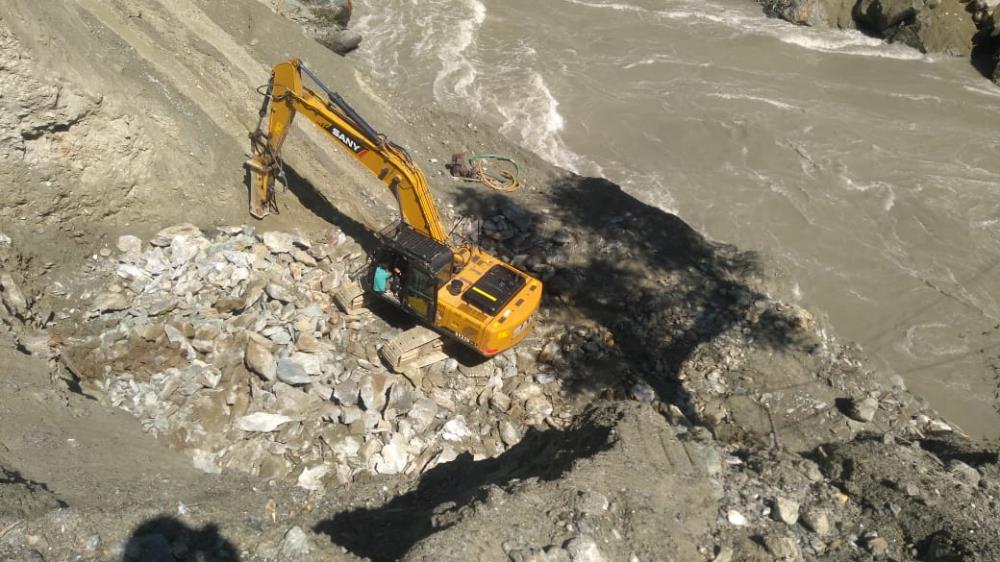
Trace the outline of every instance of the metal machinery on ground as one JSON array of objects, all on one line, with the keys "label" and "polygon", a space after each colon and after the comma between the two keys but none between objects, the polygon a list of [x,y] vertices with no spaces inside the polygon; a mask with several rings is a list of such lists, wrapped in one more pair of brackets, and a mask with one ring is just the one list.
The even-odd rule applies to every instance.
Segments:
[{"label": "metal machinery on ground", "polygon": [[[402,219],[379,233],[378,244],[359,278],[338,290],[335,299],[346,311],[360,305],[364,294],[372,295],[407,311],[436,332],[446,334],[488,357],[517,345],[532,329],[533,316],[541,300],[542,282],[470,244],[452,245],[429,190],[426,178],[405,150],[374,130],[340,96],[322,84],[298,59],[291,59],[274,66],[257,130],[251,134],[251,159],[245,164],[251,172],[250,213],[260,219],[275,209],[275,178],[284,180],[280,153],[295,114],[300,114],[321,129],[328,138],[347,151],[390,189],[398,203]],[[413,358],[417,349],[433,344],[438,335],[425,329],[408,332],[382,349],[387,361],[397,366]],[[377,269],[393,274],[387,290],[374,292]],[[326,94],[325,99],[302,84],[304,73]],[[266,133],[260,129],[266,113],[269,119]]]}]

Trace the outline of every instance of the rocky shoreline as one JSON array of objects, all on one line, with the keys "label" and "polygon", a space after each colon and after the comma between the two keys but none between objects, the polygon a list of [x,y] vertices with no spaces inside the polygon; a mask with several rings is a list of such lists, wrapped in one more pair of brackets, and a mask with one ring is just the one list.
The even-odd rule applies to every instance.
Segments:
[{"label": "rocky shoreline", "polygon": [[767,14],[800,25],[859,30],[893,43],[902,43],[926,53],[938,53],[967,58],[988,78],[1000,85],[1000,4],[994,0],[758,0]]}]

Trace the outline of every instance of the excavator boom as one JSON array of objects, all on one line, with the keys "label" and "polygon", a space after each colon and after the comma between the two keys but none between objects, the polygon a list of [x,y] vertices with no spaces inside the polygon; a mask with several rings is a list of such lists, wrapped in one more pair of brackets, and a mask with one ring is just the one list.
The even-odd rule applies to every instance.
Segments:
[{"label": "excavator boom", "polygon": [[[274,66],[267,93],[270,103],[267,135],[253,139],[253,155],[247,165],[255,174],[250,214],[259,219],[266,216],[273,197],[274,180],[280,173],[280,152],[296,114],[302,114],[388,186],[396,198],[404,221],[417,231],[438,242],[446,242],[447,234],[430,195],[426,178],[404,149],[390,142],[370,126],[337,94],[325,86],[297,59],[292,59]],[[328,95],[324,99],[304,85],[302,79],[303,72],[309,77]]]}]

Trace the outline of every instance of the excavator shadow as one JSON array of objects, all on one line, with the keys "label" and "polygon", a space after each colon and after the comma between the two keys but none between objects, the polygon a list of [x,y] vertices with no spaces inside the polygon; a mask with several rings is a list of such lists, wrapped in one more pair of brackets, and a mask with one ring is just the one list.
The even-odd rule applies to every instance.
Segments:
[{"label": "excavator shadow", "polygon": [[[362,223],[345,214],[334,206],[327,197],[308,180],[299,174],[292,166],[284,164],[285,176],[288,182],[287,189],[292,192],[301,204],[312,213],[327,222],[341,229],[345,234],[359,243],[366,252],[370,252],[376,245],[376,238],[374,233]],[[250,171],[247,170],[244,177],[244,183],[249,195],[252,191]]]},{"label": "excavator shadow", "polygon": [[[761,274],[758,255],[708,240],[675,215],[640,201],[607,180],[569,174],[554,180],[536,194],[522,193],[513,198],[474,187],[456,190],[456,211],[488,220],[499,215],[527,236],[517,235],[501,242],[482,235],[483,246],[502,255],[534,254],[544,256],[554,270],[546,281],[543,305],[548,317],[577,318],[606,327],[616,342],[611,357],[602,360],[580,362],[564,386],[572,391],[620,396],[638,380],[645,380],[664,402],[673,403],[685,410],[691,402],[675,375],[695,350],[744,322],[755,302],[766,297],[750,280]],[[809,338],[793,323],[763,315],[749,329],[748,335],[760,346],[777,349],[808,345]]]},{"label": "excavator shadow", "polygon": [[[575,317],[610,330],[616,344],[611,357],[579,364],[564,385],[570,391],[620,396],[639,379],[650,385],[662,401],[687,409],[691,402],[675,375],[695,350],[744,322],[755,302],[767,298],[758,285],[747,281],[761,275],[758,255],[708,240],[675,215],[638,200],[607,180],[568,174],[550,181],[545,189],[512,197],[473,186],[452,190],[458,214],[480,218],[480,225],[500,215],[520,233],[510,237],[478,236],[483,248],[496,254],[514,256],[527,252],[544,255],[553,269],[546,283],[544,306],[550,317]],[[375,235],[361,223],[341,212],[314,186],[291,167],[286,167],[288,187],[311,212],[342,229],[370,252],[376,245]],[[809,341],[796,322],[766,314],[743,331],[760,346],[776,349],[807,346]],[[406,315],[385,304],[374,311],[384,320],[404,331],[416,323]],[[456,344],[448,347],[448,354],[469,366],[482,360]]]}]

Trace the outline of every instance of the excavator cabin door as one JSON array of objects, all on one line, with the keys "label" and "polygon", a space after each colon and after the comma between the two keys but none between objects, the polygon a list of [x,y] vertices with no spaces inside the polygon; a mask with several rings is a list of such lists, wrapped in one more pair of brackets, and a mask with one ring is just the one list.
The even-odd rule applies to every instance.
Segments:
[{"label": "excavator cabin door", "polygon": [[391,273],[383,292],[375,294],[423,320],[433,323],[436,311],[436,297],[437,281],[420,262],[389,248],[384,248],[377,252],[364,282],[368,287],[372,288],[377,266]]},{"label": "excavator cabin door", "polygon": [[401,294],[404,306],[413,314],[429,322],[434,323],[436,308],[436,280],[429,272],[418,266],[411,264],[404,276],[404,281]]},{"label": "excavator cabin door", "polygon": [[380,236],[381,246],[376,251],[372,266],[380,264],[393,273],[393,278],[389,285],[394,288],[382,297],[395,302],[404,310],[433,325],[436,319],[437,297],[438,291],[451,276],[454,256],[449,248],[422,235],[404,223],[396,223],[382,232]]}]

